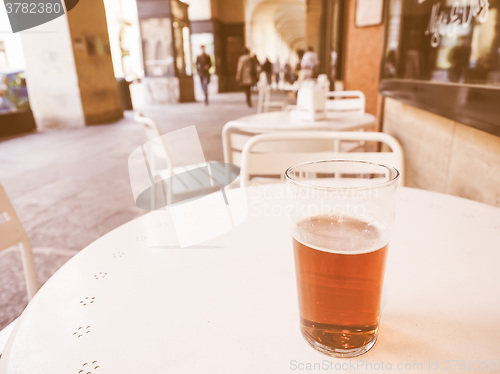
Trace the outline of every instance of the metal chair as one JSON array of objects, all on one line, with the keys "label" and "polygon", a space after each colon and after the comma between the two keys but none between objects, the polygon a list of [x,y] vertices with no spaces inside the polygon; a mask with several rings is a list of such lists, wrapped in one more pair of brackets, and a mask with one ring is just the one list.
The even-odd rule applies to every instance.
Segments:
[{"label": "metal chair", "polygon": [[[224,162],[236,165],[241,167],[242,163],[242,152],[244,147],[248,141],[259,134],[266,133],[277,132],[274,130],[268,130],[261,128],[255,128],[251,129],[251,125],[236,121],[230,121],[224,125],[222,132],[222,140],[223,146]],[[324,150],[328,150],[330,147],[330,143],[325,140],[320,145],[318,141],[303,141],[289,145],[284,143],[279,146],[279,151],[304,151],[317,150],[319,146]],[[268,151],[270,152],[278,150],[274,144],[260,144],[258,151]],[[355,148],[358,148],[358,143],[355,143]],[[343,146],[342,151],[348,151]],[[349,148],[353,149],[352,144]]]},{"label": "metal chair", "polygon": [[[288,132],[263,134],[253,137],[245,146],[242,152],[242,161],[240,178],[243,188],[251,183],[275,182],[283,179],[285,170],[289,167],[302,162],[317,160],[336,159],[361,160],[383,163],[393,166],[398,169],[401,174],[401,181],[403,181],[404,163],[403,151],[398,141],[390,135],[379,132],[334,132],[313,131],[309,132]],[[373,150],[361,152],[343,152],[342,142],[362,141],[369,142]],[[316,141],[320,145],[314,150],[302,150],[299,144],[306,142]],[[325,140],[330,141],[330,148],[325,151],[324,144]],[[275,152],[261,151],[264,144],[266,150],[274,148]],[[382,145],[383,151],[376,151],[378,144]],[[291,151],[295,146],[297,144],[296,151]],[[283,147],[284,143],[288,147]]]},{"label": "metal chair", "polygon": [[278,100],[271,100],[271,95],[272,89],[271,85],[268,84],[267,79],[265,73],[261,73],[259,81],[257,82],[258,90],[257,113],[268,112],[271,108],[275,108],[279,110],[284,110],[288,104],[286,102]]},{"label": "metal chair", "polygon": [[134,116],[135,120],[143,125],[147,138],[150,140],[163,135],[161,130],[157,123],[152,119],[148,117],[144,116],[145,115],[141,112],[136,112]]},{"label": "metal chair", "polygon": [[239,123],[234,121],[230,121],[224,125],[222,132],[222,140],[223,148],[224,162],[234,164],[240,166],[241,164],[241,154],[243,149],[245,145],[252,137],[257,134],[254,132],[246,131]]},{"label": "metal chair", "polygon": [[[9,248],[16,246],[20,249],[28,298],[29,302],[33,298],[39,288],[36,273],[31,243],[2,185],[0,185],[0,252]],[[0,332],[0,357],[3,352],[6,343],[17,321],[17,318]]]},{"label": "metal chair", "polygon": [[18,246],[21,252],[21,256],[24,270],[28,299],[31,300],[39,289],[38,285],[31,243],[3,187],[0,184],[0,251],[7,249],[14,246]]},{"label": "metal chair", "polygon": [[[131,179],[134,196],[138,205],[144,208],[148,205],[148,209],[153,210],[211,192],[224,180],[229,184],[233,171],[225,165],[214,162],[200,162],[192,163],[179,162],[179,158],[175,152],[171,152],[168,145],[168,134],[162,134],[161,130],[156,122],[140,113],[135,113],[134,119],[143,125],[149,141],[133,152],[129,158],[129,172]],[[141,185],[150,184],[149,195],[139,192],[142,188],[134,188],[138,175],[143,176],[148,175],[149,182],[141,181]],[[147,169],[147,173],[137,173],[137,164]]]},{"label": "metal chair", "polygon": [[329,80],[327,75],[325,74],[319,74],[317,78],[317,85],[322,88],[325,92],[329,92],[330,88],[330,80]]},{"label": "metal chair", "polygon": [[340,114],[365,113],[365,105],[366,101],[365,96],[361,91],[355,90],[350,90],[348,91],[332,91],[326,92],[326,96],[325,107],[326,112],[333,112],[336,114]]}]

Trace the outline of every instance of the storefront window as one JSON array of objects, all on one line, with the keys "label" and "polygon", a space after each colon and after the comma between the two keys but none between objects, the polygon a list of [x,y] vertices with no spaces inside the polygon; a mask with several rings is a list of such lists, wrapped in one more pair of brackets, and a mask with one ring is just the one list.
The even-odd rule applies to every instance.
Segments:
[{"label": "storefront window", "polygon": [[379,90],[384,95],[493,134],[500,135],[500,108],[498,104],[500,100],[500,0],[387,0],[386,5],[386,37]]},{"label": "storefront window", "polygon": [[140,20],[142,38],[145,73],[149,77],[162,76],[171,76],[175,74],[172,42],[171,23],[170,18],[149,18]]},{"label": "storefront window", "polygon": [[26,83],[25,74],[23,71],[17,71],[5,72],[0,71],[0,113],[6,113],[19,110],[29,109],[29,101]]},{"label": "storefront window", "polygon": [[452,83],[500,85],[500,0],[485,1],[461,0],[391,0],[389,4],[387,37],[384,66],[382,73],[383,78],[397,78]]}]

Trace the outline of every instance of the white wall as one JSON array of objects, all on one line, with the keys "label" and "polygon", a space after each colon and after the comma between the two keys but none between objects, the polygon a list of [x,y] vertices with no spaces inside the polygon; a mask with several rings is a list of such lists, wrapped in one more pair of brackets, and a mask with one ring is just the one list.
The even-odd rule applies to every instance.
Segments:
[{"label": "white wall", "polygon": [[26,64],[26,76],[30,102],[38,127],[60,127],[81,126],[85,124],[72,47],[66,15],[64,15],[44,24],[20,33]]}]

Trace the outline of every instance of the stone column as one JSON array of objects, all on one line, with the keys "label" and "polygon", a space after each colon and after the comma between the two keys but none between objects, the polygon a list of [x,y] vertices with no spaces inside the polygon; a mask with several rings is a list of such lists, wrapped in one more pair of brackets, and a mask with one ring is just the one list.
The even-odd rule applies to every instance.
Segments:
[{"label": "stone column", "polygon": [[30,101],[38,127],[75,127],[117,120],[123,116],[117,85],[112,65],[103,0],[81,1],[68,13],[49,22],[20,33],[25,57],[27,82]]},{"label": "stone column", "polygon": [[306,12],[306,43],[307,47],[312,46],[316,53],[320,53],[319,39],[319,35],[327,30],[321,30],[321,0],[311,0],[306,3],[307,5]]}]

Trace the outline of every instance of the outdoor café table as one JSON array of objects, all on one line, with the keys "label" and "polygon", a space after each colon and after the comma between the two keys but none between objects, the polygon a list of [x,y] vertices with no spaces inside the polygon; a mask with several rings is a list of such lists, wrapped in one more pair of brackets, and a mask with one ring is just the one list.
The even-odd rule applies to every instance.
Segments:
[{"label": "outdoor caf\u00e9 table", "polygon": [[260,133],[261,132],[290,130],[291,131],[299,131],[304,130],[309,131],[318,130],[341,131],[362,130],[375,125],[376,117],[369,113],[330,114],[330,112],[325,119],[315,121],[301,120],[293,117],[290,111],[274,111],[245,116],[236,119],[230,123],[237,123],[240,128],[252,132]]},{"label": "outdoor caf\u00e9 table", "polygon": [[[378,342],[367,354],[349,359],[332,358],[312,349],[300,335],[291,235],[286,215],[285,184],[247,188],[248,216],[244,222],[229,232],[194,247],[180,248],[168,240],[171,229],[165,220],[165,212],[157,211],[146,214],[112,231],[85,248],[48,280],[22,314],[0,361],[0,374],[243,373],[343,373],[401,372],[410,373],[492,373],[500,371],[500,209],[470,200],[418,189],[400,188],[396,225],[388,256]],[[237,190],[229,190],[226,195],[230,204]],[[205,198],[220,198],[218,192]]]}]

